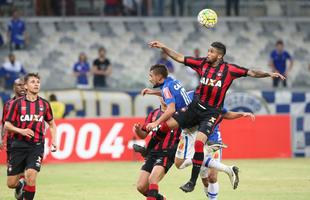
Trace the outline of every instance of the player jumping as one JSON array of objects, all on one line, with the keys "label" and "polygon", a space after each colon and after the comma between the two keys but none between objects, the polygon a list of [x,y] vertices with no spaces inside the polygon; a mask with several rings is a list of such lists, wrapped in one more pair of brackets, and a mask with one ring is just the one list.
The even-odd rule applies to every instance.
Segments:
[{"label": "player jumping", "polygon": [[186,111],[181,112],[177,115],[175,115],[167,121],[158,126],[155,124],[151,124],[146,128],[149,130],[160,127],[160,132],[166,132],[171,129],[174,129],[178,127],[185,128],[190,128],[198,125],[198,131],[194,146],[195,152],[192,160],[193,166],[190,180],[180,188],[185,192],[189,192],[193,191],[197,180],[204,157],[204,146],[208,138],[220,120],[220,116],[226,93],[233,81],[234,80],[241,77],[248,76],[256,78],[263,78],[268,77],[285,79],[285,77],[278,73],[271,73],[258,70],[248,69],[230,63],[224,62],[224,57],[226,53],[226,46],[220,42],[213,42],[208,50],[208,54],[207,57],[199,58],[187,57],[169,48],[164,44],[158,41],[153,41],[148,44],[152,48],[160,48],[170,57],[176,61],[184,64],[190,67],[197,72],[200,78],[200,83],[196,89],[194,99]]}]

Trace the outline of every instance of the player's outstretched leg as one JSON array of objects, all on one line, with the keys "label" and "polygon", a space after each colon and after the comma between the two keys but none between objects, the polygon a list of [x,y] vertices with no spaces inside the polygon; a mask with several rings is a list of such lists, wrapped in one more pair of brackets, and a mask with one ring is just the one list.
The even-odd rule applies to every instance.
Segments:
[{"label": "player's outstretched leg", "polygon": [[208,157],[204,163],[205,166],[209,168],[214,168],[218,170],[224,172],[229,176],[231,184],[234,190],[235,189],[238,187],[239,181],[239,168],[235,166],[228,166],[209,157],[209,159]]},{"label": "player's outstretched leg", "polygon": [[[179,188],[185,192],[191,192],[194,190],[196,183],[204,157],[204,142],[200,140],[196,140],[195,143],[194,147],[195,149],[195,153],[192,161],[193,163],[192,171],[191,176],[191,180]],[[197,136],[198,139],[199,134],[202,134],[206,140],[207,137],[202,133],[199,132]],[[201,138],[201,135],[200,136]]]}]

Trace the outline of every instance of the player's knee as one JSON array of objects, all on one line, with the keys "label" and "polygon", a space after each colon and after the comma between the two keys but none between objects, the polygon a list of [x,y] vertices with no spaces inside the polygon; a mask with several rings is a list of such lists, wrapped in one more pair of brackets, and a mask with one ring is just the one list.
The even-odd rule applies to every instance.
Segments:
[{"label": "player's knee", "polygon": [[36,184],[36,176],[32,174],[31,174],[27,176],[26,175],[25,180],[27,185],[31,186],[35,186]]},{"label": "player's knee", "polygon": [[212,173],[208,175],[208,179],[209,183],[216,183],[217,181],[217,174],[216,173]]},{"label": "player's knee", "polygon": [[139,183],[138,183],[136,188],[138,189],[136,190],[142,194],[145,194],[146,193],[148,188],[147,189],[147,185]]},{"label": "player's knee", "polygon": [[174,163],[177,169],[180,169],[181,165],[182,165],[183,161],[177,158],[175,158]]},{"label": "player's knee", "polygon": [[11,189],[15,188],[17,186],[18,182],[18,180],[16,179],[8,179],[7,182],[7,187]]},{"label": "player's knee", "polygon": [[153,176],[150,176],[148,180],[149,184],[157,184],[158,182],[157,178]]}]

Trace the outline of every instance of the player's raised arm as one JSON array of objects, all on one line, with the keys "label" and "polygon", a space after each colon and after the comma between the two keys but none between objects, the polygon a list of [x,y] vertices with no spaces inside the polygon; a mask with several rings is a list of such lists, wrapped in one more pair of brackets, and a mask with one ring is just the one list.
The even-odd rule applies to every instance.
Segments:
[{"label": "player's raised arm", "polygon": [[184,55],[181,54],[171,49],[164,44],[158,41],[151,41],[148,45],[152,48],[157,48],[161,49],[170,57],[176,61],[180,63],[184,63],[185,62],[185,58]]},{"label": "player's raised arm", "polygon": [[155,95],[161,97],[162,96],[160,91],[158,90],[154,90],[147,88],[146,88],[141,91],[141,95],[143,96],[148,94],[149,95]]},{"label": "player's raised arm", "polygon": [[285,80],[285,77],[282,75],[278,73],[271,72],[267,72],[259,70],[249,69],[247,73],[248,76],[256,78],[263,78],[267,77],[276,78],[280,78],[281,80]]}]

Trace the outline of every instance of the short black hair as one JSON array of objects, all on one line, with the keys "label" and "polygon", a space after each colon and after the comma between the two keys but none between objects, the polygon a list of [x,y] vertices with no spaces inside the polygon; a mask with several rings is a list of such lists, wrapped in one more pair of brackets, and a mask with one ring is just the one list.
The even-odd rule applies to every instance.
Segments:
[{"label": "short black hair", "polygon": [[30,77],[34,77],[40,80],[40,77],[38,73],[29,73],[25,75],[24,78],[24,82],[27,83]]},{"label": "short black hair", "polygon": [[210,45],[215,48],[219,51],[224,55],[226,54],[226,47],[223,43],[219,42],[214,42]]},{"label": "short black hair", "polygon": [[284,45],[284,42],[282,40],[278,40],[276,43],[276,45]]},{"label": "short black hair", "polygon": [[167,78],[168,74],[168,67],[167,69],[166,65],[161,64],[157,64],[152,66],[151,65],[150,71],[154,71],[152,72],[157,75],[159,74],[163,76],[165,78]]},{"label": "short black hair", "polygon": [[49,97],[49,101],[57,101],[57,98],[55,94],[51,94]]}]

